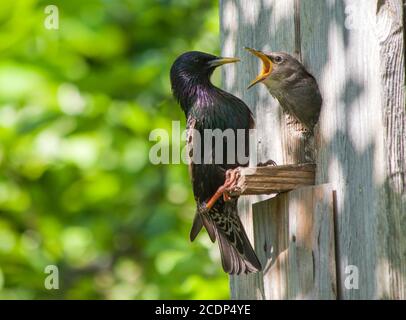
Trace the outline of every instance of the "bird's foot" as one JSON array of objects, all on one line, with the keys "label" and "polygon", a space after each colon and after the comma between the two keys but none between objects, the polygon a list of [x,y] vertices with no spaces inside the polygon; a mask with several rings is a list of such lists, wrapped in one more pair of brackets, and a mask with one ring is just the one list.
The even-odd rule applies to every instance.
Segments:
[{"label": "bird's foot", "polygon": [[225,192],[223,193],[223,197],[224,201],[231,201],[231,195],[229,194],[236,190],[237,185],[239,177],[240,177],[240,170],[241,169],[237,168],[235,169],[231,169],[226,171],[226,178],[225,182],[223,186],[225,188]]},{"label": "bird's foot", "polygon": [[215,194],[209,200],[206,205],[206,210],[210,210],[221,196],[223,196],[224,201],[230,201],[231,199],[230,192],[234,191],[236,187],[239,176],[240,178],[240,173],[239,168],[235,168],[237,169],[233,169],[227,170],[225,175],[226,177],[225,181],[223,185],[219,187]]},{"label": "bird's foot", "polygon": [[278,164],[273,160],[270,159],[265,162],[261,162],[257,164],[257,167],[271,166],[275,166]]}]

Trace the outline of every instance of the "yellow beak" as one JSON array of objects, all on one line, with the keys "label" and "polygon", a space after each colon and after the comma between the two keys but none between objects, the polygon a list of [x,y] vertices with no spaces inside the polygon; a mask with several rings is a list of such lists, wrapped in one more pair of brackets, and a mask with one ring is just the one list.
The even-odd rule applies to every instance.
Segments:
[{"label": "yellow beak", "polygon": [[216,59],[209,62],[209,66],[212,67],[217,67],[226,64],[230,63],[234,63],[240,61],[240,59],[236,58],[221,57],[221,58]]},{"label": "yellow beak", "polygon": [[263,64],[262,69],[260,73],[248,87],[247,89],[249,89],[256,84],[262,81],[266,78],[271,74],[273,68],[273,64],[269,57],[262,52],[251,48],[245,47],[246,51],[247,50],[254,55],[261,59],[261,60]]}]

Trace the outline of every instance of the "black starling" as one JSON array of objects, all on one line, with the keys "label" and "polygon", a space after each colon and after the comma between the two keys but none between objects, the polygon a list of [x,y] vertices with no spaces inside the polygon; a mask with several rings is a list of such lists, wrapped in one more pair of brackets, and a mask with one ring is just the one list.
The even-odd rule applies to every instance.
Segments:
[{"label": "black starling", "polygon": [[298,60],[286,53],[280,52],[265,53],[250,48],[246,48],[251,53],[261,59],[263,66],[261,72],[254,81],[250,84],[249,88],[260,82],[264,83],[270,92],[279,102],[284,111],[293,116],[310,130],[312,130],[318,119],[322,102],[322,98],[316,80],[305,68]]},{"label": "black starling", "polygon": [[[197,209],[190,235],[192,242],[204,225],[212,241],[218,240],[224,271],[230,274],[235,274],[255,272],[261,270],[261,265],[250,243],[237,212],[237,198],[219,198],[229,170],[241,166],[247,166],[249,163],[226,163],[227,147],[228,140],[223,138],[223,164],[215,164],[215,153],[216,149],[213,144],[212,155],[212,163],[190,163],[190,172]],[[249,141],[248,130],[254,126],[252,114],[246,104],[238,98],[214,86],[210,81],[210,77],[217,66],[238,61],[236,58],[223,58],[205,53],[193,51],[185,53],[178,57],[172,66],[170,74],[173,95],[177,99],[187,118],[187,129],[195,129],[201,135],[200,155],[204,150],[203,129],[218,129],[222,130],[231,129],[236,135],[237,129],[243,129],[245,133],[245,151],[247,155],[249,148]],[[194,153],[196,145],[192,145]]]}]

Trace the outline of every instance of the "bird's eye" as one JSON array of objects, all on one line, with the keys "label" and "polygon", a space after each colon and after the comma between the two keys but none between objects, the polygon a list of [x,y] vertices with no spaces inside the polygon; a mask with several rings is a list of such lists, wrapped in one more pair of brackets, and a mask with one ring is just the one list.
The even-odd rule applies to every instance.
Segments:
[{"label": "bird's eye", "polygon": [[281,63],[283,59],[282,58],[281,56],[275,56],[274,58],[274,62],[277,63]]}]

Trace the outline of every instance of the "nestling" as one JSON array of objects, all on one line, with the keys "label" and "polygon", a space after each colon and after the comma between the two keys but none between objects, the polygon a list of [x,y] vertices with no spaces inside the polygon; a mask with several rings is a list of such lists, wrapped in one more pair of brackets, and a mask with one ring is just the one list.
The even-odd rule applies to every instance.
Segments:
[{"label": "nestling", "polygon": [[279,102],[284,111],[293,116],[308,129],[311,131],[318,120],[322,103],[322,99],[318,85],[315,79],[297,59],[284,52],[278,52],[266,53],[250,48],[245,48],[251,53],[261,59],[263,65],[261,72],[248,88],[250,88],[256,84],[262,82],[267,87],[269,91]]}]

